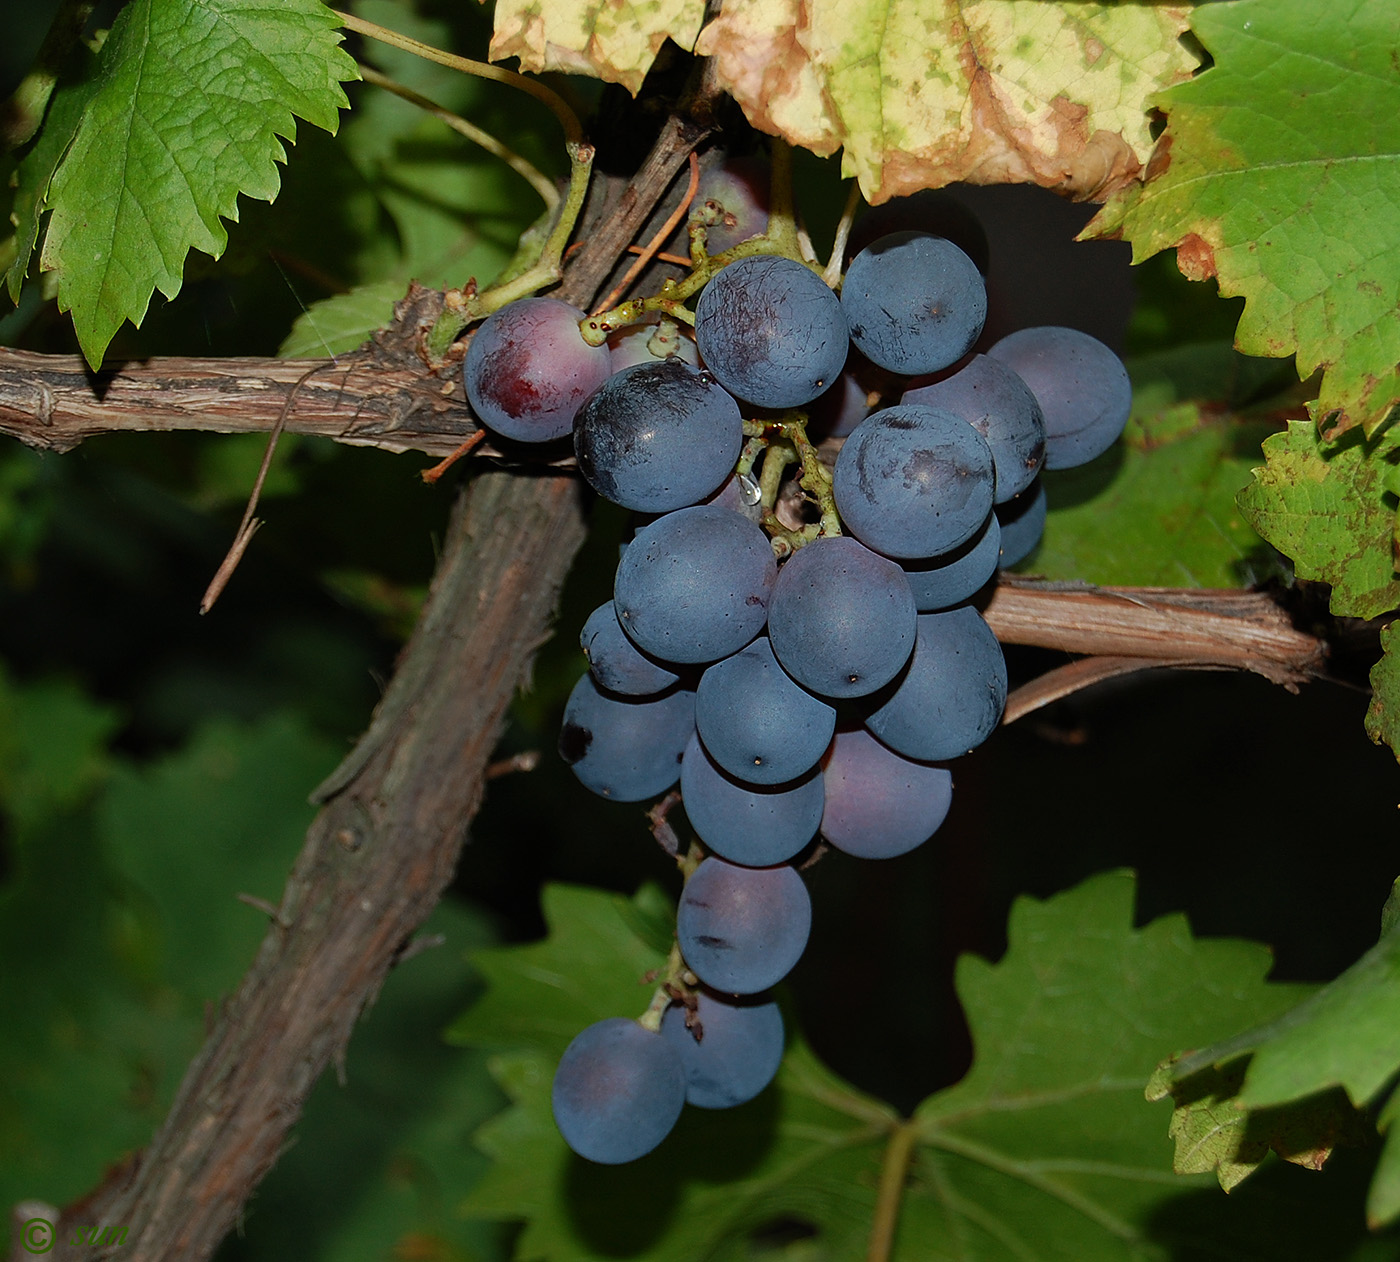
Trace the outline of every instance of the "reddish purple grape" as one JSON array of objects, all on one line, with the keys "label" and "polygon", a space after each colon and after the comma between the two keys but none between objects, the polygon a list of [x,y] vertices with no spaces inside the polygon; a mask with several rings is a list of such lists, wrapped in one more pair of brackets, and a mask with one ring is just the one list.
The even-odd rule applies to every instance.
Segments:
[{"label": "reddish purple grape", "polygon": [[613,368],[607,346],[589,347],[577,327],[584,313],[553,298],[525,298],[495,312],[475,331],[463,364],[464,385],[472,409],[482,423],[505,437],[525,442],[546,442],[571,433],[575,415],[586,398],[608,378]]}]

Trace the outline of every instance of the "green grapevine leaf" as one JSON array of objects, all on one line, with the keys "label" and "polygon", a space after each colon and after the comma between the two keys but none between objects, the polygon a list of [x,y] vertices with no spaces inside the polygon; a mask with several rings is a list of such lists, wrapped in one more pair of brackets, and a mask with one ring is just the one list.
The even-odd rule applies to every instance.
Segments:
[{"label": "green grapevine leaf", "polygon": [[1400,653],[1395,642],[1395,624],[1391,623],[1382,629],[1380,638],[1383,652],[1370,674],[1372,693],[1365,720],[1366,730],[1374,744],[1388,744],[1400,759]]},{"label": "green grapevine leaf", "polygon": [[[1202,1099],[1219,1113],[1234,1113],[1241,1135],[1271,1138],[1293,1148],[1301,1165],[1321,1161],[1335,1142],[1360,1142],[1366,1130],[1355,1111],[1391,1094],[1400,1065],[1400,933],[1396,933],[1392,906],[1388,902],[1381,941],[1345,973],[1278,1016],[1231,1038],[1163,1064],[1154,1080],[1157,1094],[1172,1093],[1178,1104],[1176,1129],[1201,1129]],[[1395,1132],[1391,1130],[1370,1196],[1368,1215],[1374,1226],[1400,1218],[1400,1170],[1396,1170]],[[1393,1093],[1379,1115],[1378,1126],[1387,1131],[1400,1107]],[[1229,1186],[1249,1172],[1221,1168],[1221,1182]],[[1247,1165],[1255,1154],[1245,1142],[1234,1159]]]},{"label": "green grapevine leaf", "polygon": [[16,254],[7,271],[7,282],[12,302],[18,303],[38,238],[50,182],[80,123],[89,101],[98,88],[96,58],[85,50],[79,55],[80,69],[59,82],[53,92],[43,126],[15,172],[16,189],[11,218],[16,230]]},{"label": "green grapevine leaf", "polygon": [[705,0],[497,0],[490,56],[494,61],[517,55],[522,69],[538,73],[550,70],[589,75],[625,86],[635,96],[646,74],[668,36],[684,49],[693,49],[706,9]]},{"label": "green grapevine leaf", "polygon": [[1252,1110],[1240,1108],[1237,1099],[1247,1065],[1243,1058],[1222,1067],[1208,1067],[1177,1083],[1171,1080],[1173,1061],[1162,1065],[1148,1088],[1148,1099],[1156,1100],[1171,1094],[1175,1106],[1169,1134],[1176,1142],[1174,1169],[1183,1174],[1215,1171],[1222,1188],[1228,1192],[1256,1170],[1271,1150],[1293,1164],[1320,1170],[1339,1143],[1365,1144],[1370,1128],[1341,1092],[1327,1092],[1282,1106]]},{"label": "green grapevine leaf", "polygon": [[1146,103],[1152,94],[1191,75],[1196,60],[1179,42],[1191,4],[1046,3],[1042,0],[965,0],[933,10],[916,0],[855,0],[851,3],[810,4],[797,0],[729,2],[700,35],[697,51],[714,58],[718,81],[738,101],[755,127],[827,156],[844,146],[843,173],[855,176],[870,203],[960,180],[980,183],[1031,182],[1090,197],[1136,179],[1151,150]]},{"label": "green grapevine leaf", "polygon": [[996,966],[968,956],[958,964],[958,986],[973,1034],[976,1059],[964,1082],[927,1100],[917,1112],[930,1151],[926,1195],[940,1202],[949,1227],[997,1257],[1132,1257],[1145,1242],[1141,1216],[1158,1195],[1163,1155],[1159,1113],[1141,1108],[1143,1088],[1164,1046],[1199,1044],[1249,1011],[1274,1015],[1297,999],[1300,987],[1264,983],[1270,955],[1262,946],[1233,940],[1193,940],[1182,916],[1165,916],[1138,930],[1132,928],[1133,879],[1118,872],[1099,876],[1044,903],[1023,898],[1012,908],[1006,957]]},{"label": "green grapevine leaf", "polygon": [[1272,1028],[1261,1031],[1240,1099],[1242,1106],[1252,1108],[1281,1104],[1332,1086],[1341,1086],[1357,1106],[1371,1101],[1400,1069],[1400,934],[1391,932],[1345,973],[1288,1013]]},{"label": "green grapevine leaf", "polygon": [[[468,1213],[526,1223],[515,1256],[557,1262],[619,1257],[674,1262],[743,1257],[778,1222],[812,1236],[816,1257],[861,1257],[886,1161],[913,1137],[894,1255],[898,1259],[1093,1260],[1157,1257],[1163,1244],[1202,1230],[1196,1194],[1170,1173],[1161,1114],[1142,1103],[1143,1088],[1164,1046],[1201,1045],[1249,1014],[1266,1020],[1291,1005],[1306,988],[1265,983],[1268,950],[1238,941],[1194,941],[1180,915],[1132,928],[1134,880],[1122,873],[1101,876],[1045,902],[1022,898],[1012,911],[1007,956],[996,965],[965,957],[957,977],[977,1051],[974,1066],[962,1083],[929,1097],[908,1122],[824,1070],[791,1027],[788,1055],[774,1087],[740,1109],[721,1112],[687,1109],[673,1134],[651,1156],[623,1167],[595,1167],[569,1154],[552,1123],[549,1096],[554,1063],[569,1039],[593,1019],[642,1011],[649,991],[640,978],[662,962],[665,945],[637,929],[656,915],[605,892],[551,887],[544,902],[550,935],[540,943],[485,952],[478,960],[489,990],[452,1030],[455,1039],[501,1049],[491,1068],[514,1105],[477,1135],[495,1165],[465,1204]],[[1241,1257],[1265,1257],[1278,1246],[1259,1202],[1252,1210],[1232,1203]]]},{"label": "green grapevine leaf", "polygon": [[1395,72],[1400,36],[1392,0],[1361,0],[1336,11],[1306,0],[1242,0],[1197,8],[1191,25],[1216,62],[1210,70],[1158,98],[1170,121],[1158,149],[1155,179],[1119,194],[1089,228],[1131,238],[1137,259],[1174,246],[1182,272],[1196,279],[1217,277],[1221,294],[1246,296],[1236,344],[1250,355],[1283,356],[1296,351],[1300,376],[1326,369],[1313,417],[1338,431],[1358,424],[1372,434],[1400,398],[1400,325],[1395,305],[1400,279],[1400,81]]},{"label": "green grapevine leaf", "polygon": [[180,290],[185,257],[192,247],[218,258],[228,241],[222,218],[237,220],[238,193],[271,201],[279,189],[277,163],[286,159],[282,139],[295,140],[295,116],[333,132],[345,98],[338,82],[357,77],[352,60],[340,50],[334,15],[314,0],[134,0],[118,16],[100,53],[100,80],[44,193],[42,209],[50,213],[40,266],[57,272],[59,308],[72,311],[77,336],[88,361],[96,368],[123,319],[140,324],[154,288],[171,298]]},{"label": "green grapevine leaf", "polygon": [[[653,988],[642,980],[646,974],[664,965],[668,948],[649,943],[637,934],[635,916],[661,896],[649,887],[636,898],[637,912],[624,897],[581,887],[550,885],[542,892],[543,912],[551,933],[536,944],[479,951],[473,962],[487,984],[487,992],[447,1033],[453,1042],[489,1047],[526,1048],[557,1058],[582,1028],[605,1017],[643,1013]],[[593,979],[583,986],[578,978]]]},{"label": "green grapevine leaf", "polygon": [[391,320],[395,303],[405,295],[406,283],[393,279],[358,286],[346,293],[333,296],[310,305],[297,320],[279,348],[279,355],[290,358],[314,358],[337,355],[354,349],[363,343],[375,330],[385,327]]},{"label": "green grapevine leaf", "polygon": [[[1252,379],[1253,364],[1221,344],[1206,344],[1128,361],[1135,386],[1133,412],[1118,449],[1098,463],[1042,474],[1051,511],[1042,544],[1022,568],[1051,578],[1076,579],[1105,584],[1216,587],[1249,585],[1262,580],[1272,568],[1271,555],[1235,507],[1236,494],[1248,483],[1261,443],[1277,424],[1234,410],[1228,402],[1243,379]],[[1175,379],[1185,376],[1194,397],[1183,397]]]},{"label": "green grapevine leaf", "polygon": [[29,834],[79,806],[104,782],[110,770],[106,744],[119,725],[118,716],[109,708],[97,705],[70,682],[44,681],[17,688],[9,685],[0,675],[0,803],[22,845]]},{"label": "green grapevine leaf", "polygon": [[[99,827],[106,850],[151,909],[151,950],[160,972],[183,993],[202,1003],[231,988],[250,963],[267,928],[266,917],[237,898],[241,894],[276,902],[315,809],[305,801],[306,786],[317,782],[336,761],[336,750],[310,735],[298,720],[277,716],[251,729],[226,721],[208,723],[186,748],[150,767],[118,771],[99,809]],[[200,861],[189,862],[194,847]]]},{"label": "green grapevine leaf", "polygon": [[1400,604],[1400,582],[1394,570],[1392,543],[1395,520],[1394,497],[1388,484],[1400,452],[1400,436],[1390,429],[1369,440],[1358,428],[1331,445],[1322,442],[1312,421],[1296,421],[1264,442],[1265,464],[1239,496],[1240,510],[1258,533],[1293,560],[1298,577],[1325,581],[1332,585],[1331,608],[1338,615],[1371,618]]},{"label": "green grapevine leaf", "polygon": [[1368,1225],[1373,1229],[1400,1220],[1400,1127],[1393,1125],[1400,1114],[1400,1092],[1393,1092],[1378,1116],[1377,1127],[1385,1137],[1382,1153],[1373,1177],[1366,1206]]}]

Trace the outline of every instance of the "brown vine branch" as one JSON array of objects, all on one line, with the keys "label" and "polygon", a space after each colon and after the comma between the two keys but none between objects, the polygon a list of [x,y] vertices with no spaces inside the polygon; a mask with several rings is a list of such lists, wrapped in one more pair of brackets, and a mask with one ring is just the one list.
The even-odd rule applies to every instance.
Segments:
[{"label": "brown vine branch", "polygon": [[[134,1262],[197,1262],[210,1256],[280,1152],[312,1086],[328,1063],[341,1064],[353,1027],[450,880],[511,697],[546,629],[556,595],[585,531],[578,485],[572,476],[479,472],[458,506],[424,611],[366,734],[317,796],[325,805],[313,822],[259,953],[190,1066],[165,1122],[146,1150],[119,1165],[102,1186],[63,1213],[51,1257],[89,1260],[110,1254]],[[600,182],[595,222],[559,293],[586,307],[704,132],[673,119],[639,174],[619,197]],[[418,399],[407,351],[396,358],[379,344],[389,395]],[[77,1223],[127,1228],[120,1251],[65,1244]],[[275,398],[274,416],[305,362],[244,383]],[[227,408],[239,369],[209,361],[203,387]],[[401,304],[405,348],[413,346],[429,313]],[[347,420],[317,377],[305,386],[329,414]],[[375,399],[374,383],[358,383],[367,408]],[[367,368],[357,362],[345,372],[348,381]],[[100,417],[101,402],[93,398],[89,420]]]},{"label": "brown vine branch", "polygon": [[[1249,670],[1290,689],[1323,675],[1327,646],[1318,636],[1295,627],[1286,609],[1269,593],[1237,590],[1137,588],[1106,588],[1059,584],[1003,575],[983,614],[1002,643],[1028,645],[1105,658],[1100,677],[1127,673],[1134,661],[1143,669],[1166,666]],[[1073,690],[1063,685],[1076,676],[1067,675],[1048,687],[1044,703]],[[1095,681],[1090,667],[1079,667],[1078,688]]]}]

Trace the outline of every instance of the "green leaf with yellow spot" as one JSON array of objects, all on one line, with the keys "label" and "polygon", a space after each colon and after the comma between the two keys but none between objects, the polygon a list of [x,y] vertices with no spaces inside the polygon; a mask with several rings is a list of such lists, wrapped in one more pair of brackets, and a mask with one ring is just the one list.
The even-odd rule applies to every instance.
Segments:
[{"label": "green leaf with yellow spot", "polygon": [[1293,560],[1298,577],[1332,584],[1331,610],[1338,615],[1371,618],[1400,604],[1400,577],[1395,573],[1392,543],[1395,520],[1395,496],[1387,487],[1388,472],[1400,456],[1400,436],[1390,429],[1370,440],[1358,429],[1345,434],[1337,443],[1323,444],[1312,421],[1294,421],[1262,444],[1266,462],[1238,498],[1241,511],[1258,533]]},{"label": "green leaf with yellow spot", "polygon": [[705,13],[705,0],[497,0],[490,54],[493,60],[519,56],[521,69],[537,73],[550,70],[587,75],[625,86],[634,96],[640,89],[645,76],[668,36],[687,51],[693,47]]},{"label": "green leaf with yellow spot", "polygon": [[1179,41],[1192,7],[1188,4],[1047,3],[1043,0],[968,0],[932,6],[920,0],[846,0],[824,4],[798,0],[729,1],[701,34],[697,51],[714,58],[719,82],[737,99],[753,126],[825,155],[844,147],[843,173],[854,175],[871,203],[960,180],[977,183],[1030,182],[1089,198],[1137,178],[1151,151],[1147,98],[1193,73],[1197,60]]},{"label": "green leaf with yellow spot", "polygon": [[1181,271],[1194,279],[1217,278],[1221,294],[1247,298],[1235,344],[1249,355],[1283,356],[1296,352],[1301,376],[1325,369],[1313,415],[1335,433],[1357,424],[1373,433],[1400,398],[1400,77],[1400,25],[1393,0],[1355,0],[1341,7],[1317,5],[1313,0],[1241,0],[1201,7],[1191,20],[1195,32],[1215,59],[1213,68],[1158,98],[1169,120],[1146,186],[1130,187],[1104,209],[1089,230],[1131,238],[1136,260],[1175,246]]}]

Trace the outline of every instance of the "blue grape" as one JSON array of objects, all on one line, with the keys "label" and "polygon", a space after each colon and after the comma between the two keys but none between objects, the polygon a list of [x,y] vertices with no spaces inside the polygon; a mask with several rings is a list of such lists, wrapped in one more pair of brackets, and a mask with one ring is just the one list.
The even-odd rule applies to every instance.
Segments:
[{"label": "blue grape", "polygon": [[463,366],[464,385],[472,409],[482,423],[506,437],[525,442],[545,442],[569,434],[581,403],[612,373],[608,348],[588,346],[578,329],[584,313],[555,298],[525,298],[494,312],[477,330],[468,347]]},{"label": "blue grape", "polygon": [[845,536],[819,539],[794,552],[780,571],[769,607],[769,640],[779,662],[800,684],[819,695],[838,698],[862,696],[888,683],[904,665],[913,649],[917,617],[909,584],[898,565]]},{"label": "blue grape", "polygon": [[1066,469],[1085,463],[1106,451],[1123,431],[1131,411],[1131,384],[1120,358],[1102,342],[1078,330],[1057,326],[1042,326],[1016,331],[994,344],[987,353],[1020,376],[1039,402],[1044,418],[1046,437],[1046,469]]},{"label": "blue grape", "polygon": [[589,671],[601,689],[630,696],[646,696],[659,693],[678,681],[678,675],[642,653],[621,630],[612,601],[595,609],[586,622],[580,635],[580,645],[589,663]]},{"label": "blue grape", "polygon": [[941,190],[923,190],[905,197],[895,198],[869,210],[856,221],[848,246],[848,256],[852,256],[880,237],[902,231],[916,231],[946,238],[968,255],[983,276],[987,276],[990,254],[987,233],[977,216],[960,202]]},{"label": "blue grape", "polygon": [[745,646],[763,629],[777,568],[768,538],[759,526],[727,508],[700,505],[670,513],[638,531],[619,564],[614,589],[617,618],[630,638],[644,651],[668,663],[695,664],[718,660]]},{"label": "blue grape", "polygon": [[803,881],[790,865],[762,868],[738,866],[712,856],[704,859],[684,887],[677,915],[677,938],[687,966],[707,985],[729,994],[755,994],[777,983],[791,970],[805,948],[811,928],[811,902]]},{"label": "blue grape", "polygon": [[835,709],[794,682],[778,663],[767,638],[762,636],[739,652],[707,668],[697,687],[696,721],[701,740],[719,767],[753,785],[774,785],[795,779],[815,766],[829,744],[835,727]]},{"label": "blue grape", "polygon": [[609,336],[606,343],[610,351],[611,367],[614,374],[637,365],[654,363],[671,358],[677,358],[693,366],[698,366],[698,351],[693,341],[682,334],[674,322],[667,320],[663,322],[641,324],[621,329]]},{"label": "blue grape", "polygon": [[1001,527],[1001,556],[998,564],[1001,569],[1013,567],[1031,554],[1039,544],[1045,528],[1048,507],[1045,486],[1038,480],[1015,500],[997,507],[996,512]]},{"label": "blue grape", "polygon": [[756,1097],[774,1078],[781,1063],[785,1037],[784,1022],[776,1002],[738,1002],[701,991],[696,994],[695,1020],[698,1030],[686,1028],[686,1008],[675,1004],[664,1012],[660,1034],[678,1053],[686,1072],[686,1103],[706,1109],[723,1109],[738,1106]]},{"label": "blue grape", "polygon": [[836,848],[863,859],[891,858],[911,851],[934,834],[945,818],[951,804],[952,778],[947,769],[904,758],[884,746],[866,731],[857,729],[838,733],[824,767],[825,807],[821,828],[822,836]]},{"label": "blue grape", "polygon": [[904,231],[891,234],[872,243],[852,260],[843,283],[840,302],[846,316],[852,341],[870,361],[893,372],[910,375],[937,371],[957,361],[972,348],[985,322],[987,306],[985,284],[973,261],[949,240],[926,233]]},{"label": "blue grape", "polygon": [[645,801],[669,789],[679,777],[681,757],[694,728],[694,693],[682,688],[651,699],[631,699],[602,693],[587,672],[574,687],[566,705],[559,742],[559,754],[585,786],[601,796],[623,802]]},{"label": "blue grape", "polygon": [[851,432],[836,461],[833,490],[842,522],[860,541],[881,554],[902,559],[927,559],[955,549],[981,530],[992,507],[994,491],[993,458],[983,436],[953,413],[913,404],[902,404],[875,413]]},{"label": "blue grape", "polygon": [[552,1107],[556,1125],[569,1147],[580,1156],[597,1163],[615,1165],[633,1161],[656,1148],[673,1129],[686,1101],[687,1077],[683,1059],[672,1042],[626,1018],[609,1018],[590,1025],[572,1040],[559,1062],[552,1085]]},{"label": "blue grape", "polygon": [[1001,553],[1001,530],[997,517],[993,512],[980,532],[958,549],[926,561],[909,560],[901,563],[920,613],[949,608],[969,599],[989,581],[997,571]]},{"label": "blue grape", "polygon": [[998,360],[977,354],[960,371],[938,382],[907,391],[901,401],[949,411],[972,425],[986,440],[991,451],[995,469],[995,502],[1003,504],[1021,493],[1031,483],[1045,462],[1046,440],[1045,422],[1035,395],[1017,375]]},{"label": "blue grape", "polygon": [[761,407],[785,408],[799,406],[816,398],[839,376],[847,356],[848,332],[840,301],[813,271],[789,258],[755,254],[726,266],[707,284],[696,307],[696,337],[702,360],[723,386],[738,397]]},{"label": "blue grape", "polygon": [[691,505],[716,491],[735,467],[743,443],[742,420],[736,401],[709,376],[674,358],[635,366],[612,376],[590,396],[579,410],[574,426],[574,446],[580,471],[594,488],[608,500],[638,512],[664,512]]},{"label": "blue grape", "polygon": [[1000,721],[1007,695],[1007,675],[1001,646],[976,609],[966,606],[918,616],[918,640],[907,668],[887,688],[860,703],[866,727],[885,744],[908,759],[938,761],[959,757],[983,742]]},{"label": "blue grape", "polygon": [[681,793],[688,820],[705,846],[730,862],[751,867],[765,867],[786,861],[804,848],[815,836],[823,814],[822,774],[813,767],[801,778],[783,785],[753,786],[729,775],[714,763],[696,736],[687,745],[681,767]]}]

